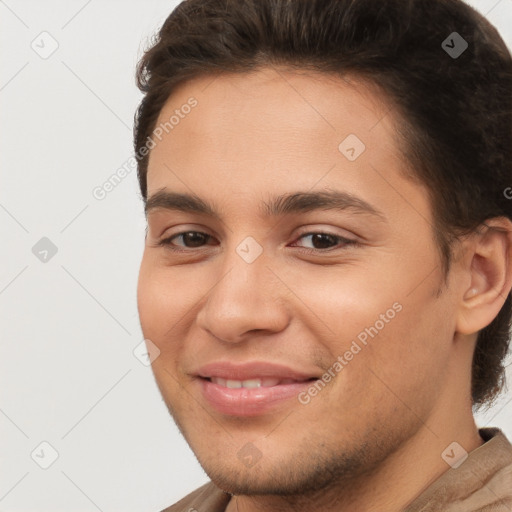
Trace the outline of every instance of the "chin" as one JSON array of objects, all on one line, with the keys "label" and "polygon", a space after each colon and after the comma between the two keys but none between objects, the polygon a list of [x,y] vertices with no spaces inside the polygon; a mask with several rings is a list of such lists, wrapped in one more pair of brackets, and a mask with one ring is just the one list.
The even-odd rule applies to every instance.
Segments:
[{"label": "chin", "polygon": [[236,495],[269,496],[313,496],[317,493],[321,493],[331,488],[338,488],[343,481],[348,481],[356,474],[362,460],[359,456],[357,460],[342,457],[335,462],[327,457],[323,458],[316,455],[308,457],[303,453],[294,452],[287,460],[281,456],[272,461],[262,459],[252,467],[246,467],[242,464],[229,464],[219,456],[214,460],[206,462],[198,458],[199,462],[208,476],[219,488],[228,493]]}]

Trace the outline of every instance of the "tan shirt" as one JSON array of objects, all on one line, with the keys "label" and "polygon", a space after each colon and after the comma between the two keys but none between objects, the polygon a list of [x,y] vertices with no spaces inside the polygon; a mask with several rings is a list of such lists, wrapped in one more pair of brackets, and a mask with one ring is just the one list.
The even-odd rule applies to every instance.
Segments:
[{"label": "tan shirt", "polygon": [[[479,431],[484,443],[470,453],[467,459],[457,468],[450,468],[417,497],[403,512],[512,512],[512,446],[503,433],[497,428],[486,428]],[[224,512],[231,496],[209,482],[162,512]]]}]

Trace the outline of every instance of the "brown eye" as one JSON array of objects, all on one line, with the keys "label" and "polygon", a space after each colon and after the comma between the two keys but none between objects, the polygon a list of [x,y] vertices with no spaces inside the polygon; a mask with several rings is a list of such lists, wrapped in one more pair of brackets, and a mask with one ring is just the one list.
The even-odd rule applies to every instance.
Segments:
[{"label": "brown eye", "polygon": [[311,234],[306,236],[311,236],[311,242],[315,249],[327,249],[338,244],[336,241],[337,237],[323,233],[317,233]]},{"label": "brown eye", "polygon": [[335,247],[341,245],[341,249],[347,246],[353,246],[357,245],[357,242],[337,235],[321,232],[311,232],[302,235],[298,238],[301,239],[311,237],[311,243],[314,247],[306,247],[304,248],[306,252],[326,252]]},{"label": "brown eye", "polygon": [[205,233],[194,231],[187,231],[185,232],[179,233],[167,238],[160,241],[159,244],[161,246],[170,246],[172,249],[174,245],[173,240],[181,237],[184,245],[178,244],[177,247],[194,248],[198,248],[209,239],[213,237]]}]

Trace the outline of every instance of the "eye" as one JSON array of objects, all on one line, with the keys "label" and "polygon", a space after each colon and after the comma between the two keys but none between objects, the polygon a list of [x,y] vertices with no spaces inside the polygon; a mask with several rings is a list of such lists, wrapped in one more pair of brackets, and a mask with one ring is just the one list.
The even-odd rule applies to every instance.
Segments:
[{"label": "eye", "polygon": [[[349,246],[354,246],[359,245],[357,241],[345,238],[340,236],[325,232],[309,232],[300,236],[299,239],[311,238],[312,248],[304,248],[304,252],[312,253],[319,252],[325,252],[331,250],[338,245],[343,244],[342,248]],[[326,248],[326,244],[331,246]]]},{"label": "eye", "polygon": [[200,247],[201,243],[213,237],[205,233],[196,231],[187,231],[178,233],[171,236],[162,240],[157,244],[160,246],[164,246],[174,250],[180,251],[180,249],[174,249],[174,245],[172,242],[174,239],[182,237],[183,242],[185,243],[184,247],[189,248],[196,248]]},{"label": "eye", "polygon": [[[175,234],[160,241],[158,245],[177,252],[187,252],[187,249],[201,248],[204,243],[213,238],[212,236],[206,233],[197,231],[186,231]],[[357,246],[359,242],[329,233],[323,232],[310,232],[301,235],[298,239],[302,239],[311,238],[312,248],[303,247],[301,252],[312,253],[331,251],[333,246],[342,245],[341,249],[350,246]],[[184,245],[172,243],[176,239],[181,239]],[[178,248],[183,246],[185,249]]]}]

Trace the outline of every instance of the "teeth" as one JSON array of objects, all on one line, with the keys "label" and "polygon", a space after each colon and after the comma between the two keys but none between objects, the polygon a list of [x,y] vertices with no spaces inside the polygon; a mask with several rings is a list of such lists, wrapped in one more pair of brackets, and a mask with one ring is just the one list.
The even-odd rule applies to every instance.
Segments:
[{"label": "teeth", "polygon": [[226,383],[226,387],[232,389],[241,388],[243,384],[243,382],[234,380],[227,380]]},{"label": "teeth", "polygon": [[212,377],[211,380],[215,384],[232,389],[245,388],[249,388],[270,387],[275,386],[279,384],[286,384],[296,382],[291,379],[282,380],[275,378],[251,379],[246,380],[242,381],[238,380],[227,380],[222,378]]},{"label": "teeth", "polygon": [[241,382],[241,387],[248,388],[258,388],[262,386],[262,383],[260,379],[252,379],[250,380],[246,380]]}]

